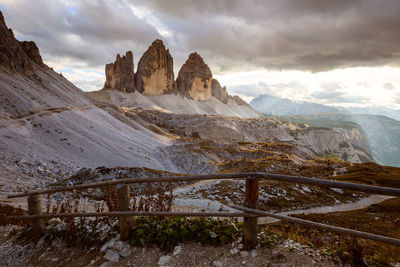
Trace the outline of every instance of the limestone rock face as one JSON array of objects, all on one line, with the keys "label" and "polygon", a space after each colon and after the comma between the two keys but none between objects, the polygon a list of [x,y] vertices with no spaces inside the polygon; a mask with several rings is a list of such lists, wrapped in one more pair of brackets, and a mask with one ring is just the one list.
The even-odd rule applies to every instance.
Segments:
[{"label": "limestone rock face", "polygon": [[226,89],[226,86],[222,87],[218,81],[219,80],[213,79],[212,80],[212,95],[218,99],[225,104],[229,103],[228,102],[229,96]]},{"label": "limestone rock face", "polygon": [[173,59],[169,52],[165,47],[162,41],[157,39],[152,44],[148,49],[143,55],[138,63],[138,67],[136,75],[136,87],[139,92],[145,95],[159,95],[174,91],[175,89],[173,66]]},{"label": "limestone rock face", "polygon": [[7,28],[3,15],[0,10],[0,64],[4,67],[9,71],[14,72],[18,72],[30,74],[34,73],[34,70],[32,62],[19,43],[15,38],[12,30]]},{"label": "limestone rock face", "polygon": [[212,74],[210,68],[204,62],[200,55],[195,53],[190,54],[188,59],[185,63],[181,68],[178,74],[178,77],[176,81],[178,91],[182,93],[186,97],[196,100],[207,100],[211,99],[212,95]]},{"label": "limestone rock face", "polygon": [[229,96],[230,99],[234,101],[239,105],[246,105],[248,106],[249,104],[237,95],[233,96]]},{"label": "limestone rock face", "polygon": [[135,92],[135,83],[134,70],[133,55],[131,51],[127,51],[124,57],[118,54],[114,63],[106,64],[105,71],[106,77],[106,81],[104,85],[104,89],[113,89],[118,90],[124,92]]},{"label": "limestone rock face", "polygon": [[40,66],[43,66],[44,64],[38,48],[34,42],[32,41],[22,41],[24,42],[19,42],[24,51],[29,58],[34,62]]}]

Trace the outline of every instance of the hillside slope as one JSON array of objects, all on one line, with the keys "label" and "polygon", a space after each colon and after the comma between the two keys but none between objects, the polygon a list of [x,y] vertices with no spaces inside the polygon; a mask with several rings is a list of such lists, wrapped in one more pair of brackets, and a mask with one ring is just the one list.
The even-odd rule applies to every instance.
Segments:
[{"label": "hillside slope", "polygon": [[[398,110],[387,109],[383,108],[338,108],[307,102],[297,102],[287,99],[267,95],[263,95],[251,101],[250,105],[257,110],[266,114],[271,114],[276,116],[280,119],[297,123],[305,123],[317,127],[325,127],[337,130],[350,137],[355,145],[360,147],[373,157],[374,161],[384,165],[400,166],[399,155],[400,157],[400,135],[400,121],[380,115],[374,115],[369,113],[386,114],[397,119]],[[369,114],[351,114],[356,112]]]},{"label": "hillside slope", "polygon": [[[9,159],[30,162],[34,161],[49,165],[53,165],[48,162],[56,162],[68,169],[76,170],[82,167],[115,166],[140,166],[171,170],[175,170],[174,166],[167,161],[158,160],[157,152],[158,148],[169,145],[170,139],[166,136],[155,133],[144,127],[139,121],[127,120],[116,111],[111,108],[96,105],[76,87],[49,69],[37,69],[36,72],[43,82],[38,83],[23,74],[11,74],[1,71],[0,112],[0,151],[5,162]],[[13,165],[6,164],[5,168],[12,168]]]},{"label": "hillside slope", "polygon": [[316,114],[310,116],[313,118],[326,119],[340,121],[348,121],[356,123],[360,125],[366,133],[373,158],[380,164],[394,166],[400,166],[400,122],[384,116],[376,115],[337,114]]},{"label": "hillside slope", "polygon": [[149,95],[143,95],[137,92],[133,93],[126,93],[114,90],[102,90],[100,91],[90,92],[89,94],[98,101],[111,104],[120,107],[136,108],[139,107],[147,109],[162,110],[173,113],[194,114],[203,114],[229,116],[248,118],[253,118],[260,117],[260,113],[256,111],[248,105],[240,105],[232,99],[229,99],[226,104],[222,102],[214,97],[207,101],[199,101],[187,98],[181,95],[177,94]]},{"label": "hillside slope", "polygon": [[[41,61],[39,51],[33,42],[29,42],[32,49],[25,51],[23,43],[16,40],[11,30],[6,27],[3,17],[0,12],[0,37],[1,41],[0,60],[0,131],[1,173],[2,185],[7,186],[9,179],[15,179],[15,184],[19,183],[17,177],[21,178],[21,182],[34,182],[37,169],[57,165],[61,172],[67,169],[75,171],[82,167],[115,166],[121,165],[128,166],[140,166],[171,170],[175,170],[174,165],[165,160],[159,160],[157,154],[158,148],[169,145],[170,139],[166,136],[155,133],[142,126],[144,122],[127,120],[114,109],[108,107],[96,105],[92,99],[59,74],[55,72]],[[20,173],[25,168],[25,174]]]}]

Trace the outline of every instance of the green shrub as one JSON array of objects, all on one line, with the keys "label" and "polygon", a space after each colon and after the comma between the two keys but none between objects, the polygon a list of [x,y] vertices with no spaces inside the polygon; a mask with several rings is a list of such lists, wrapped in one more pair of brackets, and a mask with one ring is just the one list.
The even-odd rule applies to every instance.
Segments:
[{"label": "green shrub", "polygon": [[193,241],[200,242],[204,244],[221,245],[231,242],[240,236],[240,230],[242,227],[242,223],[238,223],[231,220],[219,220],[208,218],[200,218],[190,219],[182,217],[173,217],[164,219],[156,217],[151,217],[147,218],[137,218],[131,232],[130,245],[135,246],[139,246],[154,245],[163,250],[170,250],[179,243],[189,241]]}]

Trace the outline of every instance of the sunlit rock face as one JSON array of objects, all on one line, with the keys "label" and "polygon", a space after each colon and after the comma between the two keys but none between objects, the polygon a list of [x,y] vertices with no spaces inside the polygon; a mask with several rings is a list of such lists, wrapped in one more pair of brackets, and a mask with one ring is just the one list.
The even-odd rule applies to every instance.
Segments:
[{"label": "sunlit rock face", "polygon": [[228,102],[229,96],[227,92],[226,86],[222,87],[217,79],[212,79],[212,95],[225,104],[229,103]]},{"label": "sunlit rock face", "polygon": [[196,100],[210,100],[212,96],[212,74],[210,68],[204,62],[201,56],[195,52],[190,54],[188,59],[185,63],[181,68],[178,74],[178,77],[176,81],[178,91],[187,97]]},{"label": "sunlit rock face", "polygon": [[127,51],[124,57],[118,54],[114,63],[107,64],[105,68],[106,77],[106,81],[104,85],[104,89],[113,89],[124,92],[135,92],[135,81],[134,70],[133,55],[131,51]]},{"label": "sunlit rock face", "polygon": [[136,84],[137,90],[141,93],[145,95],[159,95],[171,92],[173,92],[175,87],[174,84],[173,59],[169,52],[165,47],[161,40],[155,40],[145,53],[143,55],[138,64],[138,67],[136,75]]}]

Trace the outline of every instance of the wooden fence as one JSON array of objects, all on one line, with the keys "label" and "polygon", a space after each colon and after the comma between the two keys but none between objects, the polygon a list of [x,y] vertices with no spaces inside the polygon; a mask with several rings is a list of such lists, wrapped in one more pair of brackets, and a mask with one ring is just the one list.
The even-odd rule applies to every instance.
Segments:
[{"label": "wooden fence", "polygon": [[[314,222],[297,218],[262,211],[258,209],[259,184],[260,179],[265,179],[313,185],[330,188],[337,188],[370,193],[400,197],[400,189],[396,188],[380,187],[368,185],[294,176],[254,172],[249,173],[240,173],[208,175],[186,176],[177,176],[146,178],[130,178],[107,181],[89,184],[85,184],[42,190],[9,195],[8,198],[28,197],[28,203],[29,215],[8,216],[11,219],[30,219],[33,233],[38,236],[42,235],[45,228],[44,221],[45,218],[87,217],[108,216],[119,216],[120,239],[124,241],[128,240],[132,224],[131,221],[132,216],[175,216],[198,217],[244,217],[244,226],[243,241],[245,246],[249,249],[255,248],[257,241],[257,229],[258,217],[272,217],[285,221],[320,228],[339,233],[352,235],[353,236],[387,243],[400,246],[400,239],[339,227]],[[138,183],[171,182],[209,180],[215,179],[221,180],[228,179],[246,179],[246,185],[244,207],[238,206],[230,206],[234,209],[241,212],[169,212],[147,211],[130,211],[129,207],[130,195],[130,188],[129,184]],[[43,214],[42,211],[40,195],[53,193],[101,187],[115,185],[117,190],[118,200],[118,211],[83,213],[69,213]]]}]

